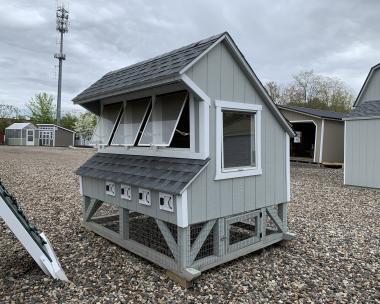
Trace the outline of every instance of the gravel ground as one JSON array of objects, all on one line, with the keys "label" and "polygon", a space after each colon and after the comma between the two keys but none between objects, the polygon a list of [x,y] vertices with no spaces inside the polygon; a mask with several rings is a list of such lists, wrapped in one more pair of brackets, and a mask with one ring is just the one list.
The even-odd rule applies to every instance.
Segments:
[{"label": "gravel ground", "polygon": [[289,228],[298,235],[296,239],[283,245],[276,245],[205,272],[196,282],[192,290],[184,290],[167,279],[162,269],[116,246],[81,227],[81,198],[78,192],[79,184],[73,171],[92,155],[92,151],[57,148],[0,146],[0,175],[8,190],[22,202],[25,212],[49,238],[71,283],[63,283],[46,277],[0,219],[0,302],[63,303],[116,303],[120,302],[149,303],[234,302],[325,303],[337,302],[342,303],[369,302],[380,303],[379,296],[380,267],[379,256],[379,213],[380,192],[342,186],[343,171],[339,169],[329,169],[297,165],[292,168],[292,203],[289,208]]}]

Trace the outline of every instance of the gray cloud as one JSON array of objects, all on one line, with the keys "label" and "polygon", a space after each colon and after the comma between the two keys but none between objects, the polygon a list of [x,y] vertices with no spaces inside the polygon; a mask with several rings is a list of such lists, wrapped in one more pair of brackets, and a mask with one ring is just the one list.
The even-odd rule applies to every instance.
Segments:
[{"label": "gray cloud", "polygon": [[[380,1],[376,0],[359,1],[355,0],[315,1],[290,0],[254,1],[151,1],[116,1],[82,0],[70,2],[70,31],[65,37],[65,52],[68,59],[64,62],[63,87],[63,106],[66,110],[75,109],[70,100],[77,94],[108,71],[120,68],[223,31],[228,30],[243,53],[263,82],[271,80],[286,82],[290,80],[292,75],[303,69],[312,69],[319,73],[340,78],[351,86],[354,93],[358,92],[370,67],[380,61],[379,19]],[[45,91],[56,95],[56,61],[52,56],[58,49],[55,27],[55,2],[42,0],[28,1],[9,1],[0,2],[0,99],[0,103],[8,103],[21,106],[38,92]]]}]

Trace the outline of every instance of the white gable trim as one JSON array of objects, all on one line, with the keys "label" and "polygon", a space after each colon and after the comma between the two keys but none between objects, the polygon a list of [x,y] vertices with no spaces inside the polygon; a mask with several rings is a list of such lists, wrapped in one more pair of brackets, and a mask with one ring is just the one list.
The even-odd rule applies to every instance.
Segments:
[{"label": "white gable trim", "polygon": [[378,70],[376,69],[380,68],[380,63],[371,68],[368,74],[360,91],[357,97],[353,106],[354,108],[356,107],[358,102],[363,94],[375,70]]},{"label": "white gable trim", "polygon": [[293,137],[295,134],[293,130],[275,104],[260,81],[257,77],[248,63],[228,33],[226,33],[212,45],[204,52],[184,68],[179,72],[182,74],[188,70],[213,48],[222,41],[225,41],[230,50],[233,54],[235,58],[243,69],[247,74],[249,79],[254,83],[261,94],[264,98],[264,100],[280,122],[289,135]]}]

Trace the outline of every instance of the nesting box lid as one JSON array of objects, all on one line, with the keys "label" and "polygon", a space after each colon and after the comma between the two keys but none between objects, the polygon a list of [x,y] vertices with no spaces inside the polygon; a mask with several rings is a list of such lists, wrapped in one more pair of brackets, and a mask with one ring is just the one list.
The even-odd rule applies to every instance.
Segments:
[{"label": "nesting box lid", "polygon": [[176,158],[118,154],[106,153],[97,153],[79,168],[75,171],[77,175],[115,182],[174,194],[181,194],[195,178],[207,165],[210,160]]}]

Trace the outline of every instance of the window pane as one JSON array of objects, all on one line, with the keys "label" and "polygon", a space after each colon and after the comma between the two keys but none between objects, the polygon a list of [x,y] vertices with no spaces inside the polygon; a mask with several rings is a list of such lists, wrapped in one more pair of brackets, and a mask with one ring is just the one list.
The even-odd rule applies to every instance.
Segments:
[{"label": "window pane", "polygon": [[147,111],[150,104],[151,100],[150,98],[146,98],[142,99],[136,100],[126,102],[125,110],[121,118],[113,139],[112,144],[117,144],[134,145],[136,139],[141,127],[142,123]]},{"label": "window pane", "polygon": [[255,141],[254,118],[254,113],[230,111],[223,111],[223,168],[229,168],[242,167],[255,166],[255,149],[254,145]]},{"label": "window pane", "polygon": [[115,123],[118,115],[122,106],[122,103],[116,103],[114,104],[104,105],[102,114],[98,120],[91,142],[93,144],[107,144],[112,132]]},{"label": "window pane", "polygon": [[157,96],[156,101],[153,107],[151,114],[144,130],[144,132],[140,140],[139,145],[163,145],[167,146],[169,145],[174,131],[177,125],[177,122],[182,111],[187,92],[179,92],[170,94]]}]

